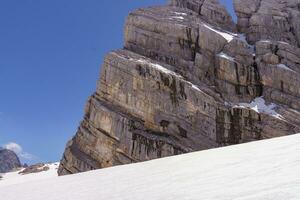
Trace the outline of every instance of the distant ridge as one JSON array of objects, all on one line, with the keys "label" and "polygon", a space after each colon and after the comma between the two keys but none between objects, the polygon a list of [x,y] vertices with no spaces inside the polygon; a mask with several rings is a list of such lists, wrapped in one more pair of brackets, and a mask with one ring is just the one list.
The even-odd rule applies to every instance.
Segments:
[{"label": "distant ridge", "polygon": [[5,149],[1,147],[0,152],[0,173],[6,173],[16,169],[22,167],[20,160],[17,155],[13,151],[6,149]]}]

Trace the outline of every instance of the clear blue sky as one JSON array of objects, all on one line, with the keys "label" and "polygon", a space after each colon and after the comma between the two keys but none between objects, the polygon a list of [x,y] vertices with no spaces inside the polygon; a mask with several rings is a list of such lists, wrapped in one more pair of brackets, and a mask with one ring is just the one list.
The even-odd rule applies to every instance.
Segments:
[{"label": "clear blue sky", "polygon": [[[26,156],[22,160],[26,162],[55,161],[60,159],[66,143],[75,133],[83,114],[83,109],[88,96],[92,94],[95,89],[97,80],[100,72],[100,68],[104,55],[111,50],[122,48],[124,20],[130,11],[140,7],[165,4],[167,0],[41,0],[0,0],[0,89],[1,93],[0,100],[0,146],[12,142],[19,144],[24,149],[21,150],[24,155],[34,155],[32,159],[26,159]],[[221,2],[232,8],[231,0]]]}]

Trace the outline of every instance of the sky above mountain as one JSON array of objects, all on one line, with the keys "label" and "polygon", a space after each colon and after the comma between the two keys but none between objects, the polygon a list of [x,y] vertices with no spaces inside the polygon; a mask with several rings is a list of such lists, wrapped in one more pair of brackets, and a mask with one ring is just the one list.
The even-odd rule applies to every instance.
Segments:
[{"label": "sky above mountain", "polygon": [[[85,103],[87,99],[95,90],[100,71],[100,66],[106,53],[112,50],[122,48],[123,40],[123,28],[126,17],[131,10],[142,7],[166,4],[167,0],[91,0],[87,1],[79,0],[58,0],[46,1],[24,0],[5,0],[0,2],[0,89],[1,93],[0,104],[0,146],[12,149],[18,153],[23,162],[32,163],[36,162],[55,161],[60,159],[66,143],[75,133],[82,117]],[[233,14],[232,0],[220,0],[225,5]]]}]

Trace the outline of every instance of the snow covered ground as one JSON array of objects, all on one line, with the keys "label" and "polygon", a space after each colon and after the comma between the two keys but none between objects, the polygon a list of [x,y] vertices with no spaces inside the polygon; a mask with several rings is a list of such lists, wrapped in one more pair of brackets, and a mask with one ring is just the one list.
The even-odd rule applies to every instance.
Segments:
[{"label": "snow covered ground", "polygon": [[24,175],[18,174],[24,169],[20,169],[19,171],[8,173],[2,175],[2,180],[0,180],[0,189],[2,186],[6,186],[18,184],[25,184],[28,182],[46,179],[48,178],[57,177],[57,171],[59,164],[60,163],[53,163],[44,165],[49,167],[49,170],[37,173],[28,174]]},{"label": "snow covered ground", "polygon": [[0,186],[0,198],[4,200],[118,200],[221,200],[300,200],[300,133],[296,135],[216,149],[193,153],[129,165],[93,171],[69,176],[48,178],[40,180],[29,180],[25,182],[8,183],[4,181]]}]

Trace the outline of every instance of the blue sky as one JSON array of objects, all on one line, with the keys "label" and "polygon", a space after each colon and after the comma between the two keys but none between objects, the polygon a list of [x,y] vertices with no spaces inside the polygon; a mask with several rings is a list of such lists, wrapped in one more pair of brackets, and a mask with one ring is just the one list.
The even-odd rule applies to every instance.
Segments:
[{"label": "blue sky", "polygon": [[[95,89],[100,70],[100,66],[105,55],[110,50],[122,48],[124,21],[129,12],[137,8],[156,5],[164,5],[167,0],[53,0],[49,1],[29,0],[0,0],[0,88],[0,146],[6,144],[18,152],[24,162],[32,163],[36,162],[55,161],[60,159],[66,143],[75,133],[83,114],[84,105],[88,97]],[[231,0],[225,0],[221,2],[232,9]]]}]

